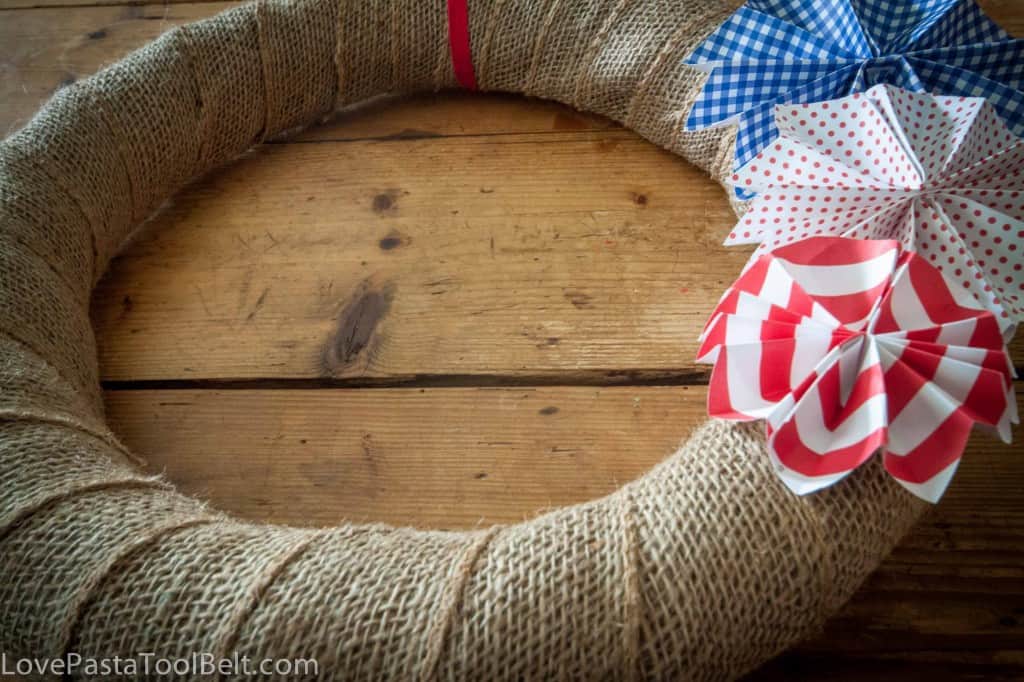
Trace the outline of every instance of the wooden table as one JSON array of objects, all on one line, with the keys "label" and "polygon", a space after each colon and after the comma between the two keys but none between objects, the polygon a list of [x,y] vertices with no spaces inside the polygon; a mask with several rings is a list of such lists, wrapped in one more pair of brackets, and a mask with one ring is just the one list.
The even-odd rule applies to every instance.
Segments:
[{"label": "wooden table", "polygon": [[[608,121],[552,104],[510,97],[440,94],[384,103],[258,151],[190,188],[142,231],[95,293],[94,310],[110,419],[117,433],[184,489],[244,518],[307,525],[370,520],[448,529],[528,518],[542,509],[595,498],[636,477],[669,453],[703,417],[708,369],[693,363],[697,332],[720,293],[738,272],[749,252],[719,246],[733,219],[722,190],[693,168]],[[1012,448],[977,434],[947,496],[819,636],[755,674],[752,679],[1024,679],[1024,461],[1019,432]],[[14,130],[56,88],[83,77],[173,25],[212,14],[232,3],[128,4],[112,0],[1,0],[0,13],[0,132]],[[990,0],[984,5],[1007,29],[1024,36],[1024,1]],[[1018,367],[1024,360],[1024,344],[1012,348]]]}]

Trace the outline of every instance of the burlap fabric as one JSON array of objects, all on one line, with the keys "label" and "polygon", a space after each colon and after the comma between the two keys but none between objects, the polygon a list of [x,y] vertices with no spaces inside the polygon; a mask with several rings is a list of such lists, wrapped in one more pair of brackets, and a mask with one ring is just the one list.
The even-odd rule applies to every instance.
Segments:
[{"label": "burlap fabric", "polygon": [[[800,499],[786,491],[769,468],[760,427],[708,422],[664,464],[609,497],[512,526],[456,534],[353,524],[323,531],[239,523],[175,492],[170,483],[141,473],[104,423],[88,301],[92,286],[131,230],[185,183],[264,140],[316,121],[336,108],[385,93],[453,87],[443,0],[272,0],[244,6],[174,31],[93,77],[60,90],[29,124],[0,145],[0,646],[9,656],[57,657],[70,650],[92,657],[133,656],[146,651],[173,658],[195,652],[318,659],[323,678],[512,680],[587,679],[727,679],[739,675],[808,634],[845,601],[913,522],[923,507],[873,464],[822,494]],[[728,130],[688,135],[681,128],[702,76],[682,64],[684,56],[734,9],[734,0],[471,0],[472,50],[481,87],[546,97],[607,115],[719,176],[729,166],[735,134]]]}]

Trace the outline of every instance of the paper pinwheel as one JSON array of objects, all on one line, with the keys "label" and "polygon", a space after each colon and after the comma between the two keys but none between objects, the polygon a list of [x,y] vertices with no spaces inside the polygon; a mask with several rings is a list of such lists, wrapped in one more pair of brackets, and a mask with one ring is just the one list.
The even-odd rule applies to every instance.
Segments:
[{"label": "paper pinwheel", "polygon": [[777,107],[776,116],[781,137],[731,177],[734,184],[759,192],[725,244],[762,243],[754,257],[780,245],[818,234],[899,240],[905,249],[917,252],[996,315],[1008,338],[1024,316],[1024,142],[1011,133],[984,99],[944,97],[913,93],[889,86],[876,86],[867,92],[824,103]]},{"label": "paper pinwheel", "polygon": [[1024,40],[1014,40],[981,12],[973,0],[857,0],[749,0],[693,52],[686,63],[709,72],[707,81],[687,120],[686,129],[696,130],[722,124],[738,123],[736,167],[749,160],[775,137],[773,109],[776,104],[802,103],[837,98],[884,82],[915,91],[988,98],[1016,135],[1024,134]]},{"label": "paper pinwheel", "polygon": [[897,241],[817,237],[779,248],[759,258],[724,294],[702,335],[698,361],[714,363],[708,399],[710,415],[739,420],[766,419],[770,457],[783,481],[799,495],[836,483],[881,448],[887,471],[915,495],[936,502],[950,483],[974,422],[993,427],[1007,443],[1017,416],[1012,383],[1013,372],[996,320],[922,258],[901,248]]}]

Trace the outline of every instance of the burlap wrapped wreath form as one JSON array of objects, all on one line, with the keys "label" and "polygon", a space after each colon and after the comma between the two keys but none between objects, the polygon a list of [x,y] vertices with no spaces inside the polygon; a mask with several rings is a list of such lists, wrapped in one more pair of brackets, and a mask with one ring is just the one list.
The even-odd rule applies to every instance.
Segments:
[{"label": "burlap wrapped wreath form", "polygon": [[[822,494],[800,499],[787,491],[769,468],[761,429],[711,421],[698,429],[680,451],[645,476],[601,500],[560,510],[519,525],[464,532],[436,532],[363,525],[313,529],[252,525],[210,510],[139,469],[105,425],[88,304],[91,288],[131,231],[184,184],[263,141],[378,94],[454,87],[443,0],[268,0],[170,31],[152,44],[86,80],[60,90],[27,126],[0,144],[0,647],[9,657],[134,656],[143,651],[176,658],[195,652],[318,659],[323,677],[351,679],[725,679],[740,675],[813,631],[846,600],[919,515],[923,506],[873,464]],[[681,127],[703,76],[682,64],[685,55],[736,8],[732,0],[475,0],[469,6],[473,58],[480,87],[550,98],[611,117],[719,176],[730,166],[734,132],[684,134]]]}]

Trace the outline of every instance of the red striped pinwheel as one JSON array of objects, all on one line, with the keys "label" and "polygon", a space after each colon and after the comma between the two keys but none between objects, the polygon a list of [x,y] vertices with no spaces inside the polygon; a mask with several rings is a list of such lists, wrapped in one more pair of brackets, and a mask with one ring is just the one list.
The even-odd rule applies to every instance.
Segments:
[{"label": "red striped pinwheel", "polygon": [[784,483],[798,494],[810,493],[839,481],[881,448],[886,470],[911,492],[928,501],[937,502],[952,478],[974,422],[992,427],[1009,443],[1011,423],[1018,423],[1012,381],[1014,375],[997,320],[972,295],[950,284],[937,269],[893,240],[862,240],[839,237],[816,237],[784,246],[758,258],[725,293],[702,333],[698,361],[714,363],[709,394],[710,415],[739,420],[766,419],[770,457]]}]

